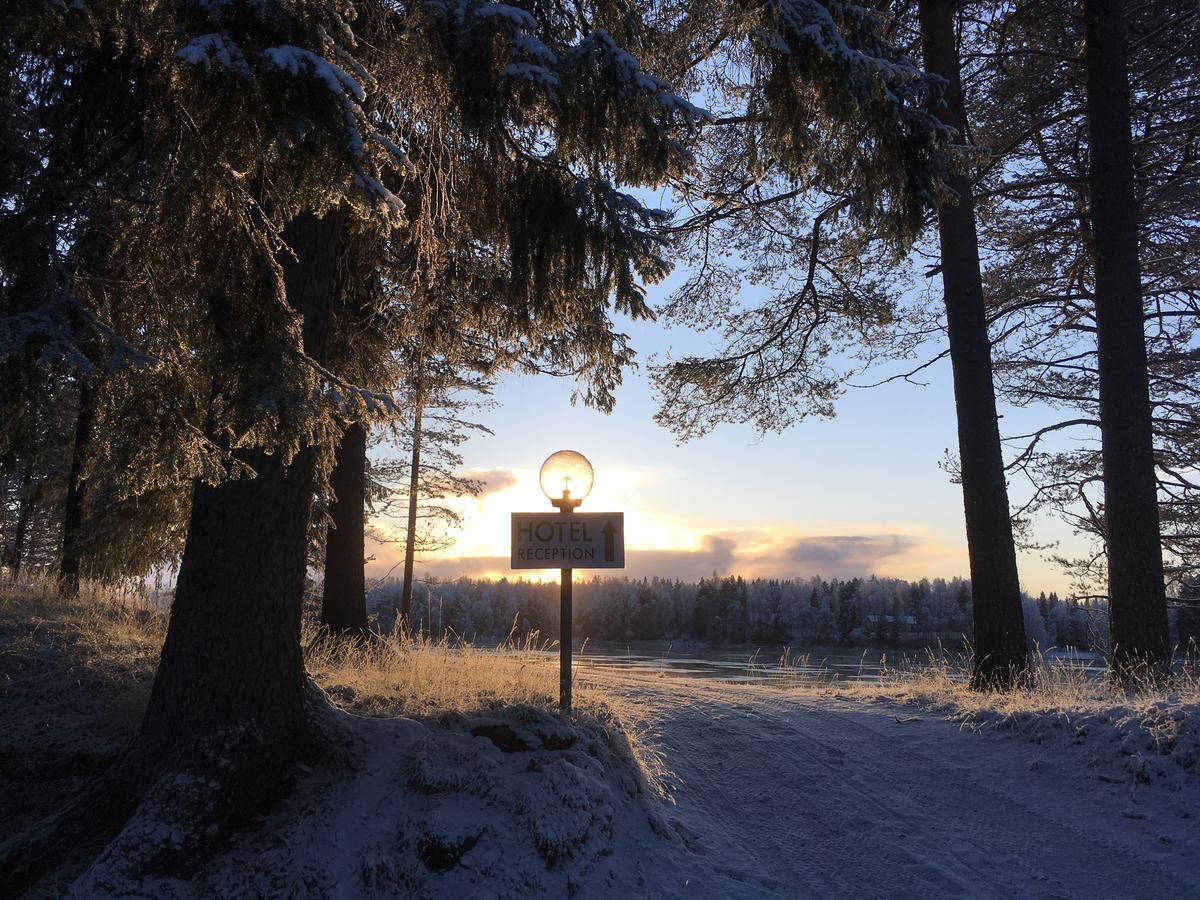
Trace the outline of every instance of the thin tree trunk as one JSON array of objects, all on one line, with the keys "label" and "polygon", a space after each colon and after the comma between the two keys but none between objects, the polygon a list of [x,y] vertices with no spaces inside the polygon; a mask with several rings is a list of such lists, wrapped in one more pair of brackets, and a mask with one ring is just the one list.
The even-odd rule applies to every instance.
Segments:
[{"label": "thin tree trunk", "polygon": [[[1026,667],[1027,659],[1019,581],[995,399],[986,306],[981,281],[973,193],[967,173],[953,173],[948,180],[959,200],[942,204],[938,210],[944,292],[955,393],[962,484],[973,598],[974,656],[973,686],[979,687],[1006,687]],[[933,111],[966,140],[967,130],[954,28],[955,0],[919,0],[920,22],[926,69],[948,81],[942,100]]]},{"label": "thin tree trunk", "polygon": [[411,621],[411,607],[412,601],[419,486],[420,458],[423,415],[423,398],[421,392],[421,367],[419,362],[417,398],[414,408],[410,480],[404,571],[401,602],[401,618],[406,631]]},{"label": "thin tree trunk", "polygon": [[1109,587],[1110,640],[1114,674],[1123,681],[1141,666],[1159,674],[1169,665],[1169,639],[1161,543],[1138,244],[1138,212],[1135,198],[1124,3],[1119,0],[1085,0],[1087,111],[1089,139],[1089,176],[1098,350],[1099,390]]},{"label": "thin tree trunk", "polygon": [[86,491],[86,485],[82,476],[83,463],[91,439],[95,410],[95,390],[90,380],[85,378],[80,381],[79,402],[66,495],[58,583],[60,595],[67,598],[78,596],[81,558],[81,532]]},{"label": "thin tree trunk", "polygon": [[355,422],[349,425],[342,434],[335,455],[335,462],[329,481],[331,495],[329,513],[332,520],[326,534],[326,543],[321,622],[331,633],[366,635],[368,628],[365,589],[365,574],[364,517],[366,498],[366,459],[367,433],[365,425]]},{"label": "thin tree trunk", "polygon": [[18,490],[18,507],[12,551],[12,578],[15,582],[19,576],[24,554],[27,531],[33,504],[33,496],[31,488],[33,465],[31,461],[26,461]]},{"label": "thin tree trunk", "polygon": [[0,459],[0,569],[11,569],[11,546],[8,539],[9,529],[9,496],[10,486],[15,466],[15,455],[11,447]]}]

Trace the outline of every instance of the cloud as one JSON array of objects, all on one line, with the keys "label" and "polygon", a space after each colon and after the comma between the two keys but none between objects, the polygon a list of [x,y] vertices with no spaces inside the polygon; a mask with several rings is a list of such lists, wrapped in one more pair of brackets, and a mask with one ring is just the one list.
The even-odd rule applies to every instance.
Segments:
[{"label": "cloud", "polygon": [[478,496],[480,498],[501,492],[518,484],[519,480],[518,476],[511,468],[496,467],[492,468],[473,468],[463,472],[464,477],[481,481],[484,487]]},{"label": "cloud", "polygon": [[[622,570],[596,570],[595,574],[630,578],[663,577],[694,581],[714,574],[726,574],[733,570],[734,542],[727,538],[712,535],[706,536],[699,550],[626,550],[626,567]],[[479,577],[528,577],[536,575],[538,571],[510,571],[510,556],[463,556],[458,557],[436,557],[417,562],[417,566],[425,577],[432,576],[442,579],[451,579],[462,576]],[[384,572],[372,573],[376,578]]]},{"label": "cloud", "polygon": [[967,569],[965,547],[928,534],[885,531],[851,534],[827,534],[807,535],[786,529],[747,530],[745,543],[740,542],[735,564],[740,574],[776,578],[804,577],[847,578],[875,575],[915,579],[923,577],[952,577],[965,574]]},{"label": "cloud", "polygon": [[664,577],[692,581],[711,576],[714,572],[725,575],[735,569],[734,560],[736,544],[731,538],[714,535],[707,535],[702,538],[701,548],[693,550],[626,550],[626,569],[621,573],[631,578]]},{"label": "cloud", "polygon": [[[625,511],[627,568],[606,573],[637,578],[654,576],[694,580],[717,573],[769,578],[842,578],[875,575],[905,578],[948,577],[967,574],[965,543],[960,536],[939,534],[909,522],[723,522],[720,526],[663,513],[641,498],[640,489],[673,473],[611,466],[588,500],[588,510],[618,509]],[[464,575],[483,578],[556,577],[552,570],[515,572],[509,568],[510,515],[514,509],[539,510],[547,507],[534,470],[508,466],[471,468],[464,473],[485,483],[481,496],[447,501],[465,517],[454,545],[417,562],[425,576],[452,578]],[[369,548],[375,558],[368,570],[371,578],[384,574],[402,558],[402,547],[384,544]]]},{"label": "cloud", "polygon": [[[625,570],[595,570],[595,574],[634,578],[657,577],[694,581],[714,575],[740,574],[746,577],[806,578],[818,575],[827,578],[865,577],[874,574],[910,578],[963,575],[960,550],[925,537],[895,533],[803,536],[771,529],[748,529],[744,531],[702,534],[697,547],[676,549],[627,549]],[[417,562],[422,574],[448,580],[462,576],[489,578],[538,577],[538,571],[510,571],[508,556],[490,555],[441,556]]]},{"label": "cloud", "polygon": [[899,557],[912,555],[920,550],[923,540],[910,535],[894,534],[846,535],[805,537],[794,541],[782,551],[781,558],[802,572],[836,577],[871,574],[879,571],[882,565]]},{"label": "cloud", "polygon": [[416,565],[423,577],[434,577],[443,580],[466,576],[471,577],[490,578],[503,576],[513,578],[517,577],[522,573],[513,573],[509,571],[510,558],[506,557],[479,556],[467,557],[437,557],[424,561],[418,561]]}]

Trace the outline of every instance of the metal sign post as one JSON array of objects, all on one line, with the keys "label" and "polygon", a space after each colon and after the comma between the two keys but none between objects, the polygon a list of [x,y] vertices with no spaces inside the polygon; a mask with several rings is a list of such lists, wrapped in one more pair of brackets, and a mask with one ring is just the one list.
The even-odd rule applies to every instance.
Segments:
[{"label": "metal sign post", "polygon": [[573,569],[565,568],[560,573],[560,713],[565,716],[570,714],[572,702],[571,692],[572,684],[572,593]]},{"label": "metal sign post", "polygon": [[576,509],[589,492],[593,482],[593,470],[586,458],[574,451],[564,450],[551,455],[543,464],[540,474],[541,487],[559,513],[512,513],[511,550],[511,568],[516,569],[542,569],[559,567],[560,574],[560,713],[568,716],[571,710],[572,668],[572,608],[573,568],[624,568],[624,513],[575,513]]}]

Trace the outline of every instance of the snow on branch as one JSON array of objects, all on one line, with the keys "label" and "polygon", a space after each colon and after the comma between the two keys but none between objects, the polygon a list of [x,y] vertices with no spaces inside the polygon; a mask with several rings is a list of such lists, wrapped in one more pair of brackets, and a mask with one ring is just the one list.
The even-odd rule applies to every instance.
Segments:
[{"label": "snow on branch", "polygon": [[643,70],[637,59],[618,44],[605,29],[597,29],[589,34],[572,49],[564,63],[571,68],[582,69],[588,66],[593,66],[603,71],[619,85],[621,90],[630,95],[647,94],[653,96],[664,112],[681,114],[685,118],[697,123],[711,120],[711,114],[672,91],[667,83]]},{"label": "snow on branch", "polygon": [[378,201],[382,210],[390,217],[399,219],[405,208],[403,201],[376,178],[368,174],[361,172],[354,175],[354,183],[365,193]]},{"label": "snow on branch", "polygon": [[[859,5],[831,0],[826,4],[817,0],[767,0],[765,26],[757,30],[755,38],[785,56],[800,56],[815,52],[849,74],[855,92],[895,104],[920,98],[928,80],[921,68],[907,55],[884,52],[884,47],[873,47],[871,39],[878,13]],[[853,48],[842,33],[848,29],[865,41],[866,49]]]},{"label": "snow on branch", "polygon": [[321,81],[336,95],[349,95],[358,103],[362,103],[367,95],[358,81],[343,69],[309,50],[292,45],[282,45],[265,49],[263,54],[274,66],[295,76],[308,72]]},{"label": "snow on branch", "polygon": [[[471,11],[472,16],[479,19],[492,18],[505,19],[522,31],[528,32],[537,29],[538,23],[534,16],[523,10],[513,6],[501,3],[485,3],[474,7]],[[460,4],[459,9],[463,9],[466,4]]]},{"label": "snow on branch", "polygon": [[[404,150],[372,126],[361,105],[366,100],[366,93],[361,83],[344,69],[312,51],[293,45],[281,45],[263,50],[263,55],[271,65],[295,77],[310,75],[325,85],[340,104],[348,138],[348,145],[355,167],[354,184],[378,203],[380,210],[390,218],[398,218],[404,210],[404,203],[373,174],[365,169],[367,150],[363,135],[364,126],[373,140],[383,147],[396,165],[411,167],[410,160]],[[373,81],[365,69],[345,49],[337,48],[338,57],[348,63],[363,80]]]},{"label": "snow on branch", "polygon": [[364,408],[369,416],[384,419],[393,419],[401,416],[401,406],[390,394],[367,389],[339,380],[330,383],[324,392],[324,399],[346,415],[353,417],[360,415]]},{"label": "snow on branch", "polygon": [[161,360],[130,343],[105,322],[65,293],[57,299],[21,313],[0,317],[0,360],[18,356],[31,347],[38,347],[40,364],[62,364],[69,371],[84,375],[94,374],[99,366],[81,346],[88,331],[105,345],[104,370],[111,372],[129,366],[149,366],[161,364]]},{"label": "snow on branch", "polygon": [[525,81],[552,92],[559,87],[559,77],[551,70],[558,62],[557,55],[535,34],[539,24],[534,16],[524,10],[502,3],[491,2],[477,3],[459,2],[454,11],[454,18],[461,25],[483,23],[506,38],[512,60],[502,71],[501,78]]},{"label": "snow on branch", "polygon": [[228,34],[209,33],[194,38],[176,52],[176,56],[188,64],[209,71],[214,63],[232,74],[247,78],[251,77],[250,68],[244,55],[241,50]]}]

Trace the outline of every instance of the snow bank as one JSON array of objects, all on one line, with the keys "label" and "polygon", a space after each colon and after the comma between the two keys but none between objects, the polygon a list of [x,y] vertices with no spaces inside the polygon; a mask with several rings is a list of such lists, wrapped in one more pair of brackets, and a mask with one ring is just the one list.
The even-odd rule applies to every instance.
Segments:
[{"label": "snow bank", "polygon": [[1180,787],[1200,787],[1200,704],[1158,700],[1114,705],[1109,708],[1077,712],[1039,709],[1008,711],[987,708],[961,711],[950,708],[950,714],[972,730],[1007,732],[1023,737],[1034,744],[1066,748],[1100,779],[1128,781],[1145,785],[1159,783]]},{"label": "snow bank", "polygon": [[519,706],[474,715],[451,714],[437,721],[343,717],[355,744],[347,769],[310,775],[279,810],[253,824],[188,881],[155,879],[140,886],[146,897],[290,896],[312,898],[391,897],[588,897],[676,895],[684,881],[682,860],[688,853],[665,825],[620,733],[597,723],[574,725],[533,707]]}]

